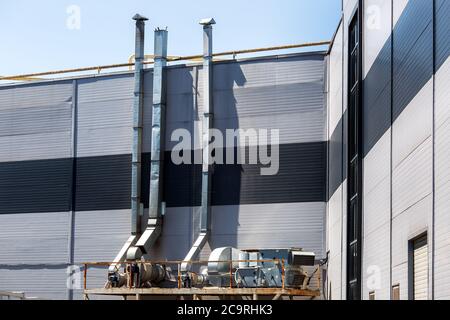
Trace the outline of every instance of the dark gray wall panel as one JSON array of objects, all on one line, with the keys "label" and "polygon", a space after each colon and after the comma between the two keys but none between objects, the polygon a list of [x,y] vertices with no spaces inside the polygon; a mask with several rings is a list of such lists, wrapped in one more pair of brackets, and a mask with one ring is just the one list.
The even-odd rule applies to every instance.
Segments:
[{"label": "dark gray wall panel", "polygon": [[271,176],[264,176],[260,174],[261,165],[216,165],[213,176],[212,201],[213,205],[250,204],[260,203],[319,202],[325,202],[326,180],[326,142],[320,143],[288,144],[280,145],[280,166],[278,174]]},{"label": "dark gray wall panel", "polygon": [[329,145],[329,169],[328,192],[328,196],[331,197],[339,187],[342,183],[343,179],[343,163],[342,134],[342,121],[341,119],[332,134],[330,138]]},{"label": "dark gray wall panel", "polygon": [[[394,42],[394,72],[396,72],[398,68],[400,68],[404,60],[407,59],[412,49],[425,30],[431,25],[433,14],[433,5],[432,1],[413,0],[408,2],[398,21],[393,30]],[[431,45],[428,49],[432,49]],[[431,36],[429,39],[432,40]]]},{"label": "dark gray wall panel", "polygon": [[[389,82],[385,87],[376,100],[371,103],[365,103],[363,107],[363,128],[364,150],[364,156],[367,156],[372,149],[390,127],[391,125],[391,82]],[[364,86],[366,91],[366,79]],[[371,84],[367,84],[369,87]]]},{"label": "dark gray wall panel", "polygon": [[36,212],[57,212],[70,210],[71,198],[72,159],[52,159],[50,160],[38,160],[14,162],[0,163],[0,214],[9,213]]},{"label": "dark gray wall panel", "polygon": [[[399,64],[397,59],[394,60],[393,89],[393,116],[395,120],[433,75],[433,52],[431,49],[433,45],[432,25],[429,25],[416,41],[414,46],[404,60]],[[394,35],[394,56],[397,51],[398,46],[401,46],[404,40],[400,35]]]},{"label": "dark gray wall panel", "polygon": [[114,209],[123,209],[130,208],[131,186],[131,155],[110,155],[112,156],[90,157],[78,158],[76,162],[77,166],[76,193],[76,204],[75,206],[77,211],[101,210]]},{"label": "dark gray wall panel", "polygon": [[435,33],[436,41],[436,69],[439,69],[444,63],[450,55],[450,2],[447,0],[437,0],[436,4],[437,8],[436,19],[436,35]]},{"label": "dark gray wall panel", "polygon": [[[292,202],[325,202],[326,180],[326,142],[287,144],[279,145],[279,171],[276,175],[262,176],[260,171],[263,166],[259,164],[227,165],[215,165],[213,176],[212,201],[213,205],[225,205]],[[0,163],[0,213],[51,212],[69,211],[71,207],[72,159],[51,159],[49,160]],[[131,162],[131,155],[111,155],[103,156],[76,158],[75,211],[109,210],[130,208]],[[168,207],[183,207],[200,205],[201,175],[201,165],[175,165],[171,160],[170,152],[165,153],[165,175],[164,197]],[[144,153],[142,163],[142,202],[148,208],[150,154]],[[248,159],[248,149],[246,153]]]}]

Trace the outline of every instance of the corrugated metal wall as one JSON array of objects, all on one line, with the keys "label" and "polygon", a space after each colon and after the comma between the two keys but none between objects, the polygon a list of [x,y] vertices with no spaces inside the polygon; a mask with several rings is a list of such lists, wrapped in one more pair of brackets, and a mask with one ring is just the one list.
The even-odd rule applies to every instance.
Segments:
[{"label": "corrugated metal wall", "polygon": [[342,84],[343,35],[343,27],[342,21],[335,35],[334,43],[329,55],[328,118],[329,150],[328,148],[328,189],[329,199],[327,203],[327,251],[330,251],[327,274],[329,279],[327,291],[328,299],[342,299],[342,259],[344,258],[342,254],[343,239],[342,235],[343,223],[342,211],[343,201],[343,188],[342,184],[343,174],[343,146],[342,142],[343,134],[342,120],[343,114],[342,91]]},{"label": "corrugated metal wall", "polygon": [[435,75],[435,137],[435,185],[434,189],[435,195],[435,246],[434,251],[435,259],[434,264],[435,284],[435,297],[438,299],[450,299],[450,165],[450,78],[450,18],[450,1],[440,0],[436,2],[436,29],[435,33],[436,39],[436,67],[438,68]]},{"label": "corrugated metal wall", "polygon": [[[76,264],[86,261],[111,261],[130,234],[130,203],[133,77],[132,73],[126,73],[24,85],[5,86],[0,88],[0,188],[0,239],[9,245],[0,247],[0,289],[19,290],[46,298],[67,298],[70,293],[66,286],[66,268],[72,261]],[[216,246],[233,245],[241,248],[295,246],[315,251],[319,258],[324,256],[324,242],[326,185],[326,115],[323,79],[325,74],[323,53],[316,53],[242,60],[237,62],[216,63],[214,67],[214,84],[215,126],[220,129],[280,129],[280,164],[279,175],[260,177],[260,165],[217,165],[213,177],[212,236],[203,256]],[[174,144],[169,138],[173,130],[183,128],[200,134],[201,128],[196,122],[202,118],[202,66],[171,66],[167,73],[167,113],[165,188],[164,197],[168,207],[164,221],[164,230],[151,256],[155,258],[183,259],[199,230],[200,165],[174,165],[170,159],[170,151]],[[145,70],[144,112],[143,201],[147,208],[152,92],[152,70]],[[106,271],[92,269],[89,286],[102,286],[106,278]],[[80,291],[75,289],[74,296],[80,298]]]},{"label": "corrugated metal wall", "polygon": [[[447,18],[450,11],[448,1],[434,0],[435,8],[433,13],[433,1],[400,1],[366,0],[364,4],[363,59],[364,94],[363,105],[363,138],[364,142],[363,187],[363,298],[368,300],[370,291],[375,291],[375,299],[389,299],[392,285],[400,284],[400,295],[403,300],[409,297],[409,241],[427,231],[429,242],[429,298],[443,299],[449,296],[448,274],[449,254],[448,201],[449,197],[448,176],[449,142],[447,121],[449,113],[448,90],[449,23]],[[355,7],[358,1],[344,1],[344,29]],[[330,248],[336,248],[338,243],[345,240],[345,230],[342,238],[330,229],[327,241]],[[333,179],[332,168],[330,164],[330,191],[338,191],[339,180]],[[328,207],[340,211],[331,192]],[[328,132],[331,146],[339,131],[335,129]],[[337,147],[330,147],[330,163],[337,161],[333,153]],[[342,281],[330,270],[330,282]],[[346,134],[345,112],[341,120]],[[344,57],[343,67],[345,72],[347,63]],[[433,44],[436,49],[434,66]],[[331,57],[336,45],[341,45],[336,40]],[[346,100],[345,88],[342,99]],[[344,75],[344,88],[347,81]],[[344,52],[347,46],[344,40]],[[341,212],[345,215],[344,207]]]}]

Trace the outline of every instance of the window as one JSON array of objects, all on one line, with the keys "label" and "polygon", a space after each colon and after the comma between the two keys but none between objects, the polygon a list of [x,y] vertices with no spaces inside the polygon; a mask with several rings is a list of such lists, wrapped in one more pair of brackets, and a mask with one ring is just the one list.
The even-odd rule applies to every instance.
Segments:
[{"label": "window", "polygon": [[348,71],[348,150],[347,157],[348,161],[347,194],[347,211],[347,231],[347,299],[352,300],[361,300],[361,255],[362,219],[362,186],[362,169],[361,162],[362,156],[361,152],[362,148],[361,142],[362,130],[361,125],[362,121],[361,114],[361,51],[360,47],[361,43],[361,20],[359,8],[349,26]]},{"label": "window", "polygon": [[375,300],[375,292],[373,291],[369,293],[369,300]]},{"label": "window", "polygon": [[400,286],[399,284],[392,286],[392,300],[400,300]]}]

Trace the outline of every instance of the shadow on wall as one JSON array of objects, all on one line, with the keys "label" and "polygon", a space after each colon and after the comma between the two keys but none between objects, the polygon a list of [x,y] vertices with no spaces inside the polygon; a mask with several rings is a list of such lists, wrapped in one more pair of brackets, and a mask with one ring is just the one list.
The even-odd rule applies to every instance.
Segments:
[{"label": "shadow on wall", "polygon": [[[200,232],[201,192],[202,165],[193,161],[201,155],[200,143],[194,141],[194,134],[200,142],[201,136],[203,112],[203,81],[202,66],[185,67],[168,68],[167,75],[166,145],[164,164],[164,190],[163,199],[166,203],[167,208],[163,223],[163,232],[156,244],[150,258],[157,259],[182,260],[187,253]],[[239,212],[237,205],[227,206],[225,210],[219,210],[214,206],[218,204],[238,204],[240,200],[242,166],[238,164],[229,165],[215,164],[212,169],[211,206],[211,232],[208,245],[212,249],[223,246],[236,246]],[[214,118],[213,127],[216,127],[217,111],[220,107],[220,120],[227,125],[219,127],[225,136],[225,128],[230,129],[240,128],[236,106],[236,101],[233,88],[242,87],[247,81],[238,63],[214,65],[214,95]],[[172,133],[178,129],[186,129],[192,134],[191,155],[192,164],[175,164],[171,159],[173,147],[178,144],[179,140],[171,141]],[[149,181],[150,167],[150,154],[143,154],[143,182],[142,189],[144,205],[148,208]],[[206,247],[200,258],[210,255]],[[223,161],[225,164],[226,150],[221,150],[223,154]],[[235,147],[234,153],[236,164],[237,154]]]},{"label": "shadow on wall", "polygon": [[[219,247],[230,246],[237,247],[237,235],[239,224],[239,205],[241,201],[242,176],[244,172],[244,167],[238,163],[237,149],[238,143],[236,137],[233,142],[234,148],[225,148],[222,150],[223,154],[223,164],[215,164],[213,169],[212,182],[212,195],[211,234],[209,241],[209,245],[212,250]],[[238,111],[237,110],[237,101],[235,93],[246,84],[247,80],[244,74],[240,63],[232,63],[216,64],[214,68],[214,110],[215,118],[214,127],[220,130],[225,138],[226,136],[226,130],[231,129],[235,130],[240,128]],[[234,159],[233,164],[227,164],[226,160],[227,154],[233,154]]]}]

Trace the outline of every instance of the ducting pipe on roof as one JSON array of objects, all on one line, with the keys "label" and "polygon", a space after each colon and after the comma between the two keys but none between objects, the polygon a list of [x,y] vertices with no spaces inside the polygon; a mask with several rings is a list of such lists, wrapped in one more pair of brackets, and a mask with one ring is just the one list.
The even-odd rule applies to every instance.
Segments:
[{"label": "ducting pipe on roof", "polygon": [[162,207],[163,177],[164,152],[166,107],[165,68],[167,64],[167,46],[168,34],[167,30],[162,30],[158,28],[155,31],[154,50],[153,89],[152,124],[151,156],[150,169],[149,217],[146,229],[135,245],[128,250],[127,255],[127,260],[133,260],[140,259],[143,255],[147,253],[161,233]]},{"label": "ducting pipe on roof", "polygon": [[181,266],[181,272],[189,272],[191,265],[190,261],[197,257],[207,240],[209,235],[210,223],[211,177],[211,165],[209,157],[210,153],[210,143],[211,139],[210,132],[213,122],[213,97],[212,93],[213,83],[213,64],[212,31],[212,25],[216,23],[213,18],[201,19],[200,23],[203,27],[203,55],[204,89],[204,109],[202,129],[202,150],[203,158],[202,173],[201,208],[201,228],[200,233],[184,260],[185,261]]}]

